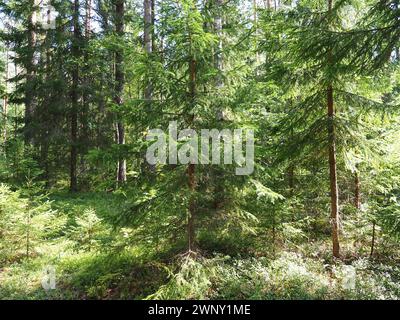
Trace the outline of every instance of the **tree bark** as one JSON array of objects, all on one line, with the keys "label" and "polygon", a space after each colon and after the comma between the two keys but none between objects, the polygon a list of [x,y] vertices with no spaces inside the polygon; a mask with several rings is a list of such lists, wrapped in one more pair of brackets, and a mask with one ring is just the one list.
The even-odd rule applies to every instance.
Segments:
[{"label": "tree bark", "polygon": [[376,228],[376,223],[374,220],[373,225],[372,235],[371,246],[370,257],[373,257],[375,245]]},{"label": "tree bark", "polygon": [[[188,253],[195,251],[195,239],[196,235],[195,226],[196,211],[195,194],[196,185],[195,174],[195,164],[190,163],[188,167],[188,183],[190,195],[189,209],[187,229],[188,243]],[[191,102],[191,107],[193,108],[195,103],[196,93],[196,76],[197,72],[196,61],[192,56],[189,62],[189,71],[190,75],[189,84],[189,91]],[[194,118],[192,115],[190,121],[192,125]]]},{"label": "tree bark", "polygon": [[36,42],[37,38],[36,31],[36,11],[35,13],[36,5],[36,0],[30,0],[30,8],[31,12],[28,18],[28,47],[26,65],[26,73],[25,96],[25,111],[24,120],[25,124],[24,133],[24,140],[26,147],[32,144],[33,135],[32,130],[32,121],[34,112],[35,104],[34,84],[36,73],[36,59],[35,55],[36,49]]},{"label": "tree bark", "polygon": [[81,143],[82,147],[81,150],[82,154],[86,154],[88,149],[89,141],[89,112],[90,102],[89,95],[90,77],[89,72],[90,74],[89,58],[88,47],[90,39],[91,31],[91,12],[92,0],[85,0],[85,40],[84,65],[85,70],[84,71],[85,75],[83,81],[84,85],[82,98],[83,100],[83,108],[81,118],[82,126]]},{"label": "tree bark", "polygon": [[5,92],[3,100],[3,111],[4,127],[3,131],[4,147],[4,155],[7,156],[6,147],[6,145],[8,138],[7,124],[8,120],[8,90],[9,70],[9,51],[7,46],[6,48],[6,54],[5,83]]},{"label": "tree bark", "polygon": [[215,0],[215,4],[217,12],[217,13],[214,19],[214,24],[215,34],[217,35],[218,39],[218,45],[216,49],[215,60],[215,66],[218,72],[217,83],[217,87],[221,87],[224,85],[223,80],[221,75],[223,67],[223,58],[222,54],[223,46],[222,32],[223,28],[223,23],[222,14],[221,14],[223,2],[225,0]]},{"label": "tree bark", "polygon": [[361,208],[361,184],[360,177],[358,172],[355,172],[354,181],[355,188],[354,193],[354,204],[357,210]]},{"label": "tree bark", "polygon": [[331,85],[328,88],[327,98],[328,108],[328,120],[329,158],[330,183],[331,199],[331,218],[332,232],[333,254],[334,257],[339,258],[340,256],[339,233],[339,211],[337,173],[336,148],[336,141],[334,121],[335,113],[334,106],[333,93],[333,89]]},{"label": "tree bark", "polygon": [[[72,72],[71,103],[72,104],[70,117],[71,125],[71,140],[70,163],[70,192],[78,192],[77,179],[77,170],[78,148],[78,121],[79,99],[79,64],[75,62]],[[79,0],[74,0],[73,25],[73,31],[72,54],[75,60],[76,61],[79,59],[80,53],[79,44],[80,38],[79,15]]]},{"label": "tree bark", "polygon": [[80,118],[77,120],[80,124],[79,131],[80,131],[79,138],[79,151],[80,157],[79,164],[79,171],[83,176],[86,171],[86,165],[85,156],[88,152],[90,145],[91,140],[89,126],[90,99],[91,85],[91,74],[89,62],[89,45],[91,33],[92,0],[85,0],[85,7],[84,30],[83,56],[82,77],[82,105],[81,109],[79,113]]},{"label": "tree bark", "polygon": [[195,227],[194,225],[195,221],[195,217],[196,211],[194,195],[196,182],[195,181],[195,165],[193,164],[189,164],[188,169],[188,184],[190,192],[189,214],[188,219],[187,227],[188,243],[188,252],[196,251],[195,250]]},{"label": "tree bark", "polygon": [[[154,28],[153,24],[154,22],[154,0],[144,0],[144,46],[146,54],[150,54],[153,52],[154,40],[153,30]],[[149,109],[151,103],[152,95],[152,87],[151,83],[147,83],[144,94],[144,96],[146,103],[146,105]]]},{"label": "tree bark", "polygon": [[[333,92],[333,88],[332,84],[329,84],[327,90],[328,125],[328,134],[329,156],[330,187],[331,207],[332,240],[333,256],[339,259],[340,255],[339,230],[339,195],[337,179],[337,171],[336,148],[336,137],[334,119],[335,121],[335,112]],[[328,67],[332,67],[333,63],[332,50],[328,50]],[[328,10],[331,14],[333,6],[332,0],[328,0]]]},{"label": "tree bark", "polygon": [[[122,49],[118,48],[115,53],[115,95],[114,102],[119,106],[123,106],[123,92],[125,77],[123,67],[123,54]],[[124,17],[125,11],[124,4],[124,0],[117,0],[115,5],[116,19],[116,32],[119,37],[122,38],[124,34]],[[117,178],[117,183],[124,183],[126,180],[126,159],[120,156],[118,161]],[[124,123],[120,120],[118,120],[117,125],[117,145],[125,145],[125,128]]]}]

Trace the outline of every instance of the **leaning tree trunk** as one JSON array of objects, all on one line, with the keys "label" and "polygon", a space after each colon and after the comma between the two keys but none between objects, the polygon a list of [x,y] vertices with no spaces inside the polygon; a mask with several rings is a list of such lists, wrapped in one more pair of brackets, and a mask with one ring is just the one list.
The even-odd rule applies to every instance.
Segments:
[{"label": "leaning tree trunk", "polygon": [[[123,57],[123,53],[120,47],[115,53],[115,95],[114,102],[119,106],[123,106],[123,94],[124,82]],[[117,0],[115,5],[116,21],[116,31],[119,37],[122,38],[124,34],[124,0]],[[120,156],[118,161],[117,178],[117,183],[122,183],[126,181],[126,159]],[[125,128],[124,123],[120,120],[118,120],[116,125],[117,137],[117,145],[125,145]]]},{"label": "leaning tree trunk", "polygon": [[79,99],[79,94],[78,90],[79,82],[79,66],[77,62],[79,58],[80,54],[80,50],[79,45],[80,38],[79,15],[80,11],[79,4],[79,0],[74,0],[73,27],[74,30],[73,33],[72,54],[75,60],[75,66],[73,67],[72,76],[71,99],[71,113],[70,117],[71,123],[71,140],[70,163],[70,191],[75,193],[78,189],[77,184],[77,170],[78,148],[78,121]]},{"label": "leaning tree trunk", "polygon": [[[328,134],[329,156],[330,187],[331,205],[331,218],[332,234],[333,256],[339,259],[340,255],[339,232],[339,195],[337,177],[336,143],[335,122],[335,112],[333,92],[333,88],[332,84],[329,84],[327,90],[328,125]],[[332,52],[331,49],[328,53],[328,62],[330,68],[333,64],[333,59]],[[328,9],[330,13],[332,10],[332,0],[328,0]]]}]

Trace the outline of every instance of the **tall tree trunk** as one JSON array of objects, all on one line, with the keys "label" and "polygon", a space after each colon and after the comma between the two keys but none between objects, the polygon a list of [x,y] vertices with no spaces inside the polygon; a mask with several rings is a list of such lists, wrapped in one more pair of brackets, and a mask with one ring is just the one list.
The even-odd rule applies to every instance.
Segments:
[{"label": "tall tree trunk", "polygon": [[34,112],[35,104],[35,99],[34,86],[36,71],[36,59],[35,55],[37,35],[36,34],[36,13],[35,11],[37,4],[36,0],[30,0],[29,6],[31,11],[28,20],[28,34],[27,32],[28,40],[28,53],[26,63],[26,73],[25,96],[25,111],[24,120],[25,124],[24,133],[24,141],[26,146],[31,145],[33,137],[32,128],[32,120]]},{"label": "tall tree trunk", "polygon": [[[188,183],[190,195],[189,211],[188,218],[187,230],[188,242],[188,251],[189,253],[195,250],[195,239],[196,235],[195,226],[196,211],[195,192],[196,187],[195,172],[195,164],[190,163],[187,170],[188,174]],[[195,104],[196,94],[196,82],[197,70],[196,61],[192,55],[189,61],[189,71],[190,75],[189,84],[189,91],[191,102],[191,107],[193,108]],[[193,125],[194,118],[192,115],[190,121]]]},{"label": "tall tree trunk", "polygon": [[150,54],[153,50],[153,21],[154,17],[153,10],[154,6],[153,5],[153,0],[144,0],[144,41],[145,51]]},{"label": "tall tree trunk", "polygon": [[333,95],[333,90],[332,86],[329,86],[327,95],[328,111],[328,117],[329,125],[328,123],[329,145],[329,163],[330,179],[331,201],[331,218],[332,232],[333,254],[334,257],[340,257],[339,232],[339,212],[338,193],[337,172],[336,149],[336,142],[334,120],[335,115]]},{"label": "tall tree trunk", "polygon": [[89,107],[90,107],[89,94],[90,79],[89,72],[90,72],[89,59],[88,47],[90,39],[91,31],[91,12],[92,0],[85,0],[85,23],[84,27],[85,31],[85,45],[84,60],[83,64],[84,66],[83,89],[82,99],[83,101],[83,106],[81,114],[81,127],[82,131],[81,135],[81,139],[82,166],[84,166],[84,161],[83,163],[84,156],[87,152],[88,147],[89,143]]},{"label": "tall tree trunk", "polygon": [[[327,97],[328,119],[328,134],[329,156],[330,185],[331,207],[331,218],[332,234],[333,256],[339,259],[340,255],[339,232],[339,195],[337,179],[336,145],[335,120],[335,112],[333,92],[333,87],[331,83],[327,89]],[[328,51],[328,62],[330,68],[333,63],[332,51]],[[333,4],[332,3],[333,0],[328,0],[328,9],[331,13]]]},{"label": "tall tree trunk", "polygon": [[8,139],[7,135],[8,133],[7,129],[8,115],[8,90],[9,70],[9,51],[7,46],[6,49],[6,55],[5,84],[5,92],[3,100],[3,113],[4,127],[3,131],[4,147],[4,153],[5,157],[7,155],[6,148],[6,144]]},{"label": "tall tree trunk", "polygon": [[[153,32],[154,26],[153,27],[154,19],[154,0],[144,0],[144,46],[146,54],[150,54],[153,52],[154,40],[154,36]],[[147,83],[145,89],[144,96],[146,103],[147,108],[150,108],[152,96],[152,87],[151,83]]]},{"label": "tall tree trunk", "polygon": [[[40,158],[43,169],[43,175],[42,177],[45,182],[45,187],[50,189],[50,176],[49,153],[49,136],[53,126],[51,122],[53,120],[49,117],[50,113],[49,110],[49,106],[52,96],[52,92],[46,92],[45,100],[41,107],[42,113],[41,136],[41,154]],[[45,68],[46,72],[46,81],[48,84],[51,80],[51,55],[49,46],[46,43],[46,50],[45,54],[46,62]]]},{"label": "tall tree trunk", "polygon": [[258,32],[258,9],[257,0],[253,0],[253,23],[255,31],[256,39],[255,37],[256,51],[256,65],[258,66],[260,62],[260,57],[257,49],[257,45],[258,37],[257,38]]},{"label": "tall tree trunk", "polygon": [[73,67],[72,76],[71,99],[71,113],[70,118],[71,124],[71,140],[70,163],[70,191],[74,192],[78,191],[77,182],[77,170],[78,148],[78,121],[79,99],[79,66],[78,61],[80,54],[80,43],[79,45],[80,37],[79,14],[80,9],[79,0],[74,0],[73,25],[73,31],[72,54],[75,60],[75,66]]},{"label": "tall tree trunk", "polygon": [[156,0],[151,0],[151,25],[152,45],[152,51],[154,52],[156,49],[156,45],[155,28],[156,10],[155,4],[156,2]]},{"label": "tall tree trunk", "polygon": [[189,213],[187,226],[188,246],[188,252],[191,252],[195,250],[195,217],[196,211],[194,195],[196,183],[195,180],[195,165],[193,164],[189,164],[188,169],[188,184],[191,195],[190,194]]},{"label": "tall tree trunk", "polygon": [[90,76],[89,53],[89,45],[91,33],[91,26],[92,0],[85,0],[85,8],[84,31],[83,57],[82,96],[82,110],[81,108],[79,123],[80,121],[80,139],[79,137],[80,145],[79,151],[80,155],[80,171],[82,175],[86,172],[85,154],[87,154],[90,144],[91,140],[89,128],[90,97],[90,87],[91,83]]},{"label": "tall tree trunk", "polygon": [[215,8],[216,6],[217,13],[214,19],[214,24],[215,34],[217,35],[218,39],[218,45],[216,49],[215,60],[215,66],[218,72],[217,83],[217,87],[222,87],[224,84],[222,76],[223,62],[223,56],[222,52],[223,48],[223,42],[222,35],[223,27],[222,8],[224,0],[215,0]]},{"label": "tall tree trunk", "polygon": [[[214,8],[215,12],[214,21],[214,32],[218,39],[217,48],[216,46],[214,57],[214,64],[215,68],[218,72],[215,85],[218,91],[222,90],[225,84],[223,77],[223,66],[224,62],[223,57],[223,5],[225,0],[214,0]],[[213,171],[214,175],[213,175],[215,187],[213,206],[215,210],[219,210],[223,207],[225,200],[225,194],[224,190],[223,181],[224,172],[220,168],[216,167],[215,171]],[[219,121],[225,121],[226,117],[226,111],[223,104],[218,103],[216,111],[217,119]]]},{"label": "tall tree trunk", "polygon": [[[124,77],[123,62],[123,52],[119,47],[115,54],[115,96],[114,100],[117,105],[122,106],[123,104],[123,92],[125,76]],[[124,16],[125,12],[124,5],[124,0],[117,0],[115,5],[116,19],[116,32],[119,37],[122,38],[124,34]],[[126,181],[126,159],[120,156],[118,163],[117,182],[122,183]],[[118,120],[116,128],[117,130],[117,141],[118,145],[125,145],[125,127],[122,121]]]},{"label": "tall tree trunk", "polygon": [[[289,161],[290,163],[288,169],[288,178],[289,192],[290,196],[293,196],[294,192],[294,186],[295,180],[294,182],[295,176],[295,167],[293,158],[290,155],[289,157]],[[289,139],[292,141],[293,141],[294,137],[294,131],[291,127]]]},{"label": "tall tree trunk", "polygon": [[356,170],[354,177],[354,184],[355,188],[354,193],[354,204],[357,209],[360,209],[361,207],[361,183],[359,174]]}]

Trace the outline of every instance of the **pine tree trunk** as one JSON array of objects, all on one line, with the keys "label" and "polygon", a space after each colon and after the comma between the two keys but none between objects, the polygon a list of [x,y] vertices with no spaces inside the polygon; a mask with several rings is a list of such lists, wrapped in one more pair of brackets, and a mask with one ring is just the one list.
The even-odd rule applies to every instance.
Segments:
[{"label": "pine tree trunk", "polygon": [[[339,195],[337,179],[337,171],[336,148],[335,117],[335,112],[333,92],[333,87],[331,83],[327,89],[327,97],[328,119],[328,134],[329,156],[330,185],[331,209],[332,242],[333,246],[333,256],[339,259],[340,255],[339,230]],[[328,62],[330,68],[333,64],[333,59],[331,49],[328,52]],[[332,12],[333,5],[332,0],[328,0],[328,11]]]},{"label": "pine tree trunk", "polygon": [[[74,192],[78,191],[77,182],[77,170],[78,148],[78,121],[79,99],[79,94],[78,90],[79,82],[79,66],[77,62],[73,68],[72,75],[71,102],[72,105],[70,118],[71,124],[71,140],[70,163],[70,191]],[[74,0],[73,25],[74,30],[73,34],[72,53],[73,56],[76,61],[79,59],[80,52],[79,47],[80,33],[79,22],[79,0]]]},{"label": "pine tree trunk", "polygon": [[336,142],[334,120],[335,115],[333,95],[333,90],[332,86],[328,86],[328,95],[327,99],[328,103],[328,117],[329,125],[328,123],[329,145],[329,163],[330,179],[331,201],[331,218],[332,232],[333,252],[333,256],[338,258],[340,256],[339,233],[339,210],[338,195],[337,172],[336,149]]},{"label": "pine tree trunk", "polygon": [[187,228],[188,242],[188,252],[196,251],[195,250],[195,225],[194,227],[195,219],[195,214],[196,212],[194,195],[195,187],[195,165],[193,164],[189,164],[188,169],[188,184],[191,195],[189,196],[191,197],[189,205],[189,212]]},{"label": "pine tree trunk", "polygon": [[[257,37],[259,28],[258,23],[258,9],[257,0],[253,0],[253,23],[255,30],[255,34]],[[256,65],[258,66],[260,63],[260,57],[257,48],[257,43],[258,39],[256,36],[255,40],[256,46],[256,54],[255,52],[256,58]]]},{"label": "pine tree trunk", "polygon": [[33,137],[32,128],[32,122],[34,111],[35,99],[34,86],[34,82],[36,73],[35,69],[36,61],[35,55],[36,47],[36,39],[37,39],[35,23],[36,15],[35,9],[36,5],[36,0],[30,0],[30,3],[29,3],[31,11],[28,20],[28,54],[26,64],[26,73],[25,98],[25,111],[24,120],[25,124],[24,133],[24,141],[26,146],[31,145]]},{"label": "pine tree trunk", "polygon": [[[123,92],[125,76],[124,77],[123,62],[123,54],[119,48],[115,54],[115,103],[120,106],[124,105],[123,104]],[[124,35],[124,16],[125,12],[124,5],[124,0],[117,0],[115,5],[116,17],[116,32],[120,38]],[[118,162],[117,177],[117,182],[122,183],[126,181],[126,160],[120,157]],[[117,123],[117,141],[118,145],[125,145],[125,127],[122,121],[120,119]]]},{"label": "pine tree trunk", "polygon": [[[223,66],[224,62],[223,57],[223,16],[222,12],[223,8],[224,0],[214,0],[214,3],[216,12],[214,18],[214,32],[218,39],[217,47],[215,48],[214,61],[214,66],[218,73],[216,78],[215,85],[218,91],[223,89],[225,85],[223,77]],[[225,195],[223,183],[224,173],[221,168],[216,167],[213,171],[213,176],[215,188],[214,195],[213,208],[217,211],[223,208],[226,196]],[[226,111],[223,105],[216,105],[216,117],[218,121],[226,121]]]},{"label": "pine tree trunk", "polygon": [[[41,164],[43,168],[43,179],[45,182],[45,187],[49,189],[51,184],[50,181],[50,175],[49,152],[49,136],[51,128],[50,118],[46,115],[49,115],[49,106],[52,93],[48,92],[46,96],[47,101],[42,104],[42,110],[44,118],[43,124],[41,127]],[[46,81],[48,84],[51,80],[51,57],[50,48],[47,46],[45,53],[46,63],[45,69],[46,71]]]},{"label": "pine tree trunk", "polygon": [[156,49],[156,45],[155,28],[155,21],[156,17],[155,4],[156,0],[151,0],[151,26],[152,44],[152,51],[153,53]]},{"label": "pine tree trunk", "polygon": [[221,75],[223,67],[223,58],[222,54],[223,46],[222,32],[223,28],[223,21],[221,12],[223,3],[223,0],[215,0],[216,10],[217,8],[217,13],[214,19],[214,25],[215,33],[218,38],[218,45],[216,49],[215,60],[215,66],[217,70],[219,73],[217,79],[217,87],[221,87],[224,85],[222,75]]},{"label": "pine tree trunk", "polygon": [[[187,230],[188,240],[188,251],[189,253],[195,250],[195,239],[196,235],[195,230],[196,206],[195,201],[195,194],[194,196],[196,186],[195,175],[195,164],[189,164],[188,169],[188,183],[190,195],[189,211],[188,218]],[[191,101],[192,108],[194,107],[196,95],[196,75],[197,71],[196,64],[196,60],[192,57],[189,62],[189,70],[190,74],[189,85],[189,90]],[[192,125],[194,119],[192,115],[191,121]]]},{"label": "pine tree trunk", "polygon": [[83,64],[85,69],[84,72],[84,77],[83,81],[84,85],[83,93],[82,97],[83,101],[83,105],[81,119],[81,127],[82,129],[81,138],[82,167],[84,165],[84,156],[87,152],[89,145],[89,109],[90,105],[89,96],[89,88],[90,84],[89,75],[90,70],[89,61],[88,47],[90,39],[91,31],[91,12],[92,0],[86,0],[85,5],[85,23],[84,27],[85,31],[85,45],[84,60]]},{"label": "pine tree trunk", "polygon": [[[153,0],[144,0],[144,45],[146,54],[150,54],[153,52],[154,38],[153,33],[154,5]],[[147,107],[150,107],[150,103],[152,98],[152,87],[151,83],[147,83],[145,90],[144,97],[147,103]]]},{"label": "pine tree trunk", "polygon": [[4,155],[7,156],[6,148],[6,144],[8,139],[7,123],[8,121],[8,90],[9,70],[9,54],[8,47],[6,47],[6,63],[5,68],[6,66],[5,73],[5,92],[3,100],[3,111],[4,127],[3,131],[4,147]]}]

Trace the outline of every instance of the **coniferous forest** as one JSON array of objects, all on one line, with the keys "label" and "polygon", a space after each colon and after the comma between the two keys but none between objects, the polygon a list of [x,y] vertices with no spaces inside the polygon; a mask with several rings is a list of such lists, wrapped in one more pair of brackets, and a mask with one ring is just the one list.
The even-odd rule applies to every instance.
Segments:
[{"label": "coniferous forest", "polygon": [[179,300],[368,300],[373,299],[398,300],[400,293],[400,0],[0,0],[0,300],[82,299]]}]

